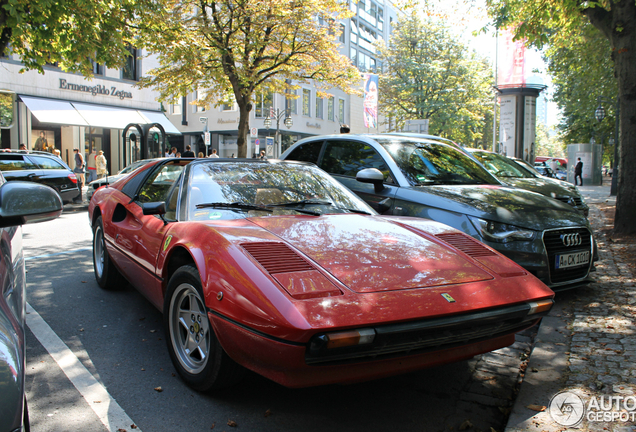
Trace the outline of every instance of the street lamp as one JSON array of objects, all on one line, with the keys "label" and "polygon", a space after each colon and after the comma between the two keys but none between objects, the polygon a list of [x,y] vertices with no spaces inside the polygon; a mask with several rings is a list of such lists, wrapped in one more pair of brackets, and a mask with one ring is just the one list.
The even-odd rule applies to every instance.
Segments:
[{"label": "street lamp", "polygon": [[598,106],[595,111],[595,117],[598,122],[601,122],[605,117],[605,110],[602,104],[603,102],[615,103],[615,121],[614,154],[614,158],[612,172],[612,177],[610,193],[611,196],[617,196],[618,165],[619,166],[618,160],[619,156],[618,150],[619,144],[619,131],[620,109],[620,103],[619,96],[615,99],[602,96],[598,96]]},{"label": "street lamp", "polygon": [[[276,111],[270,110],[270,114],[275,118],[276,122],[276,129],[275,140],[277,147],[277,156],[279,156],[281,152],[280,133],[280,120],[285,117],[283,122],[285,126],[289,129],[293,126],[293,121],[289,114],[290,114],[290,110],[281,110],[277,108]],[[263,120],[263,124],[266,129],[270,129],[272,124],[272,120],[269,115]]]}]

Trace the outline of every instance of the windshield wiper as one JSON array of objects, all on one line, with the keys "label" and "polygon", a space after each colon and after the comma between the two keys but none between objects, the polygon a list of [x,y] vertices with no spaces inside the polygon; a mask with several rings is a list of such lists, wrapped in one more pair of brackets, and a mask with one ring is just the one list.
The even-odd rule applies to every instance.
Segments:
[{"label": "windshield wiper", "polygon": [[336,208],[340,210],[345,210],[350,212],[359,214],[372,215],[372,213],[366,211],[353,208],[337,207]]},{"label": "windshield wiper", "polygon": [[221,202],[217,202],[213,203],[207,203],[197,204],[196,207],[197,209],[206,208],[224,208],[244,210],[251,210],[271,212],[274,210],[262,206],[258,206],[244,203],[236,202],[231,203]]},{"label": "windshield wiper", "polygon": [[330,205],[334,204],[330,201],[311,199],[306,199],[304,200],[297,201],[282,203],[266,204],[267,207],[291,207],[309,205]]}]

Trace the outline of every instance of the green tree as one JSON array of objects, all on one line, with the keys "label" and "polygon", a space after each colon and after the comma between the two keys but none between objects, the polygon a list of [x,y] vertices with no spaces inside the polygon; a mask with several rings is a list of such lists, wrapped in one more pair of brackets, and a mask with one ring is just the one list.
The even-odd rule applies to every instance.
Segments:
[{"label": "green tree", "polygon": [[[568,35],[583,33],[584,26],[589,23],[599,30],[609,43],[609,53],[612,59],[620,110],[620,148],[618,188],[614,232],[618,234],[636,234],[636,225],[633,221],[633,216],[636,212],[636,170],[630,168],[636,165],[636,77],[636,31],[636,0],[608,0],[594,1],[572,0],[486,0],[491,15],[495,20],[495,25],[499,28],[515,25],[517,37],[526,37],[528,42],[539,47],[556,42],[556,45]],[[591,91],[597,83],[586,82]]]},{"label": "green tree", "polygon": [[398,18],[388,45],[379,47],[379,54],[384,66],[380,87],[380,109],[388,118],[395,119],[398,127],[407,119],[429,119],[429,131],[434,134],[450,138],[466,145],[477,146],[487,145],[486,140],[492,140],[492,132],[485,123],[487,118],[492,119],[492,72],[488,63],[459,41],[443,23],[421,18],[418,13]]},{"label": "green tree", "polygon": [[536,135],[535,139],[536,149],[535,155],[540,156],[544,156],[566,158],[565,145],[561,139],[555,134],[551,134],[547,126],[541,123],[538,123],[536,129]]},{"label": "green tree", "polygon": [[149,73],[148,77],[141,82],[143,86],[157,88],[163,100],[172,100],[196,90],[203,90],[208,93],[202,103],[209,105],[228,100],[228,96],[233,96],[239,108],[238,157],[245,157],[247,152],[246,140],[249,129],[249,116],[255,93],[282,92],[294,88],[290,81],[303,82],[311,80],[324,87],[337,87],[349,92],[361,84],[360,74],[347,57],[339,54],[337,36],[341,28],[338,20],[351,15],[346,2],[339,0],[223,0],[219,1],[193,0],[167,0],[163,12],[154,18],[159,30],[144,34],[143,46],[157,55],[160,65]]},{"label": "green tree", "polygon": [[33,69],[43,72],[43,66],[48,63],[57,65],[64,70],[83,73],[86,77],[92,75],[92,61],[111,67],[119,67],[129,54],[128,46],[134,42],[137,29],[130,24],[133,19],[144,22],[146,17],[156,8],[156,0],[0,0],[0,54],[15,54],[19,56],[26,70]]}]

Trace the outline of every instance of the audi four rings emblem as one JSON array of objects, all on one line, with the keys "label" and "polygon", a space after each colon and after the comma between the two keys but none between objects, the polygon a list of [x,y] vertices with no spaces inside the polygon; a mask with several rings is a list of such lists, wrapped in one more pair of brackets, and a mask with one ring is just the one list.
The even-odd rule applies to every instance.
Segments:
[{"label": "audi four rings emblem", "polygon": [[576,234],[562,234],[560,237],[564,246],[569,247],[574,246],[578,246],[582,244],[582,238],[580,234],[578,233],[574,233]]}]

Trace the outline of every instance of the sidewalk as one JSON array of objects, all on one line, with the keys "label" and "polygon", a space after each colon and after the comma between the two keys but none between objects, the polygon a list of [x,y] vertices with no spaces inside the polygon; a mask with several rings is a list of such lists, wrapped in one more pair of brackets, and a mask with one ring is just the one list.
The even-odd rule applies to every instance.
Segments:
[{"label": "sidewalk", "polygon": [[521,386],[506,427],[506,432],[531,431],[562,431],[566,430],[628,432],[636,432],[636,239],[611,239],[606,232],[612,227],[616,198],[609,195],[609,183],[604,185],[578,187],[591,209],[589,218],[594,230],[599,249],[600,261],[596,263],[597,270],[593,275],[596,282],[583,288],[557,294],[555,307],[542,321]]}]

